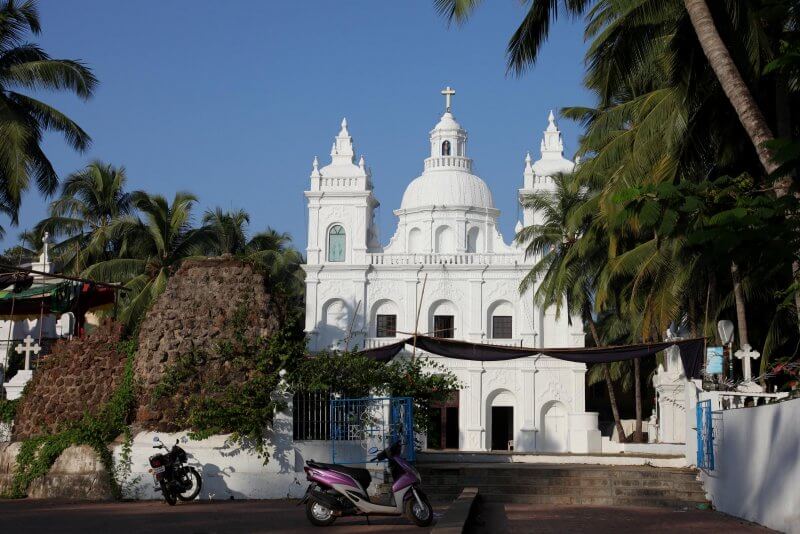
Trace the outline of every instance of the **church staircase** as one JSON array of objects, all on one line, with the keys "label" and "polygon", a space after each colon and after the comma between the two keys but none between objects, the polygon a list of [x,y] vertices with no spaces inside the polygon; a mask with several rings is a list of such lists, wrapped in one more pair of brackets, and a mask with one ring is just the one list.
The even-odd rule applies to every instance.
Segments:
[{"label": "church staircase", "polygon": [[477,487],[484,502],[566,505],[649,506],[662,506],[676,508],[691,508],[708,502],[701,484],[696,478],[697,471],[689,468],[660,468],[645,466],[515,464],[431,464],[421,463],[416,465],[422,476],[422,486],[432,499],[442,501],[454,499],[464,487]]}]

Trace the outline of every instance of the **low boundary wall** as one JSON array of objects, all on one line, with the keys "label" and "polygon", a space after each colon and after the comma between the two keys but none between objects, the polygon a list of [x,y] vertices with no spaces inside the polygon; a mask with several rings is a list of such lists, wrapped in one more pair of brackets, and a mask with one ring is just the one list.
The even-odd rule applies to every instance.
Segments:
[{"label": "low boundary wall", "polygon": [[800,446],[800,399],[787,401],[761,406],[713,412],[715,470],[701,472],[701,478],[708,496],[717,510],[755,522],[776,530],[796,534],[800,533]]}]

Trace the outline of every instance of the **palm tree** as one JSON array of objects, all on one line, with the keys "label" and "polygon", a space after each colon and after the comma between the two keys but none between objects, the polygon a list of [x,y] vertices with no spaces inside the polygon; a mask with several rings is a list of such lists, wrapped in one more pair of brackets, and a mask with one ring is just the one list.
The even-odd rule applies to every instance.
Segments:
[{"label": "palm tree", "polygon": [[77,124],[61,112],[39,100],[21,93],[17,89],[68,91],[85,100],[91,97],[97,81],[90,69],[78,61],[52,58],[37,45],[25,42],[26,31],[38,36],[41,29],[35,1],[0,0],[0,140],[0,209],[11,218],[12,224],[16,224],[22,195],[30,186],[30,181],[34,179],[37,189],[44,195],[52,195],[58,184],[58,177],[41,146],[44,132],[59,132],[73,149],[83,152],[88,146],[91,138]]},{"label": "palm tree", "polygon": [[[699,43],[711,68],[752,143],[761,163],[768,174],[772,174],[779,166],[773,159],[765,143],[772,141],[774,137],[758,104],[752,95],[718,30],[706,0],[683,0],[683,6]],[[593,6],[592,13],[613,11],[617,13],[635,13],[639,16],[637,32],[647,39],[646,23],[658,17],[660,11],[665,12],[674,11],[677,0],[658,0],[654,2],[637,2],[607,3],[588,0],[531,0],[529,8],[522,22],[512,36],[507,47],[508,69],[519,74],[535,63],[542,45],[548,36],[551,23],[557,19],[560,10],[573,17],[581,16]],[[461,23],[469,17],[481,0],[434,0],[435,9],[449,20]],[[587,33],[592,34],[599,27],[610,28],[609,20],[599,25],[587,24]],[[785,180],[776,191],[787,194],[788,184]],[[644,48],[634,48],[627,52],[632,56],[641,52]]]},{"label": "palm tree", "polygon": [[305,260],[300,252],[291,246],[291,236],[287,233],[282,233],[268,227],[266,231],[255,234],[248,242],[245,248],[244,257],[255,264],[265,276],[267,285],[273,297],[279,317],[280,324],[288,324],[292,318],[296,319],[302,313],[304,290],[304,272],[301,267]]},{"label": "palm tree", "polygon": [[220,255],[224,254],[239,255],[244,253],[247,245],[246,228],[250,221],[249,213],[241,209],[229,212],[225,212],[219,207],[213,210],[207,210],[202,218],[203,225],[213,232],[215,238],[208,255]]},{"label": "palm tree", "polygon": [[55,246],[54,250],[60,257],[62,270],[76,274],[96,262],[111,259],[119,253],[120,241],[112,238],[111,231],[112,224],[119,218],[129,215],[131,208],[131,196],[125,190],[127,178],[124,167],[117,167],[97,161],[93,161],[83,169],[70,175],[62,186],[61,196],[50,204],[50,216],[37,224],[35,231],[37,235],[43,235],[45,231],[56,237],[67,237]]},{"label": "palm tree", "polygon": [[[553,178],[555,190],[551,192],[540,191],[526,196],[523,200],[523,206],[542,214],[542,223],[523,227],[516,237],[516,242],[526,245],[526,257],[540,258],[520,284],[520,292],[524,292],[535,285],[536,281],[541,279],[534,296],[539,305],[545,307],[554,306],[558,316],[565,304],[569,315],[579,315],[588,326],[596,346],[603,345],[593,317],[593,288],[596,276],[602,266],[605,256],[605,245],[599,235],[585,235],[592,230],[587,208],[595,201],[592,193],[569,175],[558,175]],[[621,440],[625,441],[625,433],[622,427],[612,378],[607,364],[601,364],[616,427]]]},{"label": "palm tree", "polygon": [[215,240],[212,232],[205,228],[191,229],[191,210],[197,198],[193,195],[185,192],[177,192],[171,204],[162,196],[138,191],[131,194],[131,204],[140,212],[141,217],[126,216],[118,218],[111,224],[110,231],[112,238],[121,240],[119,257],[99,262],[85,269],[83,274],[90,278],[124,283],[131,291],[125,295],[119,319],[128,326],[135,326],[153,302],[164,290],[168,280],[186,258],[200,254]]}]

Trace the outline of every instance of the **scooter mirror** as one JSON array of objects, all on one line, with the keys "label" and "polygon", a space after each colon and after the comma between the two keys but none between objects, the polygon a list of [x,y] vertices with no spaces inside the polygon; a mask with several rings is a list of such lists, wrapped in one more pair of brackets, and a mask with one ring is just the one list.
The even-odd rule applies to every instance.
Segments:
[{"label": "scooter mirror", "polygon": [[374,454],[378,452],[378,447],[372,446],[368,451],[369,454]]},{"label": "scooter mirror", "polygon": [[152,441],[155,443],[160,443],[160,438],[158,436],[154,436]]}]

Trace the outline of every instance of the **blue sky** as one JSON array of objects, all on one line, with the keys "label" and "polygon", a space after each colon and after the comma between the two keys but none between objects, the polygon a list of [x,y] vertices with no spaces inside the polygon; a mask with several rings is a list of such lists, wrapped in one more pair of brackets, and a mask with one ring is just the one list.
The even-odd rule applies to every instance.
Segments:
[{"label": "blue sky", "polygon": [[[470,134],[469,151],[479,175],[489,184],[501,213],[501,229],[507,241],[512,238],[517,215],[516,190],[521,184],[525,150],[536,156],[548,109],[593,102],[582,86],[584,46],[581,23],[564,19],[556,24],[536,66],[520,79],[505,75],[505,45],[525,11],[516,0],[485,2],[467,25],[450,27],[435,13],[430,0],[399,2],[352,1],[298,2],[175,0],[153,3],[96,0],[40,1],[43,35],[37,40],[53,57],[81,59],[90,65],[101,82],[94,98],[87,102],[59,94],[38,94],[77,121],[94,139],[88,153],[73,153],[58,136],[47,136],[45,149],[62,178],[95,158],[127,168],[130,188],[171,195],[187,189],[200,197],[196,220],[207,207],[243,208],[251,214],[251,231],[272,227],[291,233],[299,247],[305,248],[306,216],[304,193],[315,154],[324,165],[342,117],[346,116],[359,154],[365,153],[381,206],[378,218],[382,243],[388,242],[397,221],[391,210],[398,208],[405,186],[420,173],[428,148],[428,133],[443,110],[441,90],[446,84],[456,88],[453,113]],[[19,228],[9,228],[7,220],[0,222],[9,231],[3,246],[12,245],[21,229],[30,227],[45,215],[48,201],[31,192],[24,200]],[[579,132],[576,124],[560,121],[569,157],[574,153]]]}]

